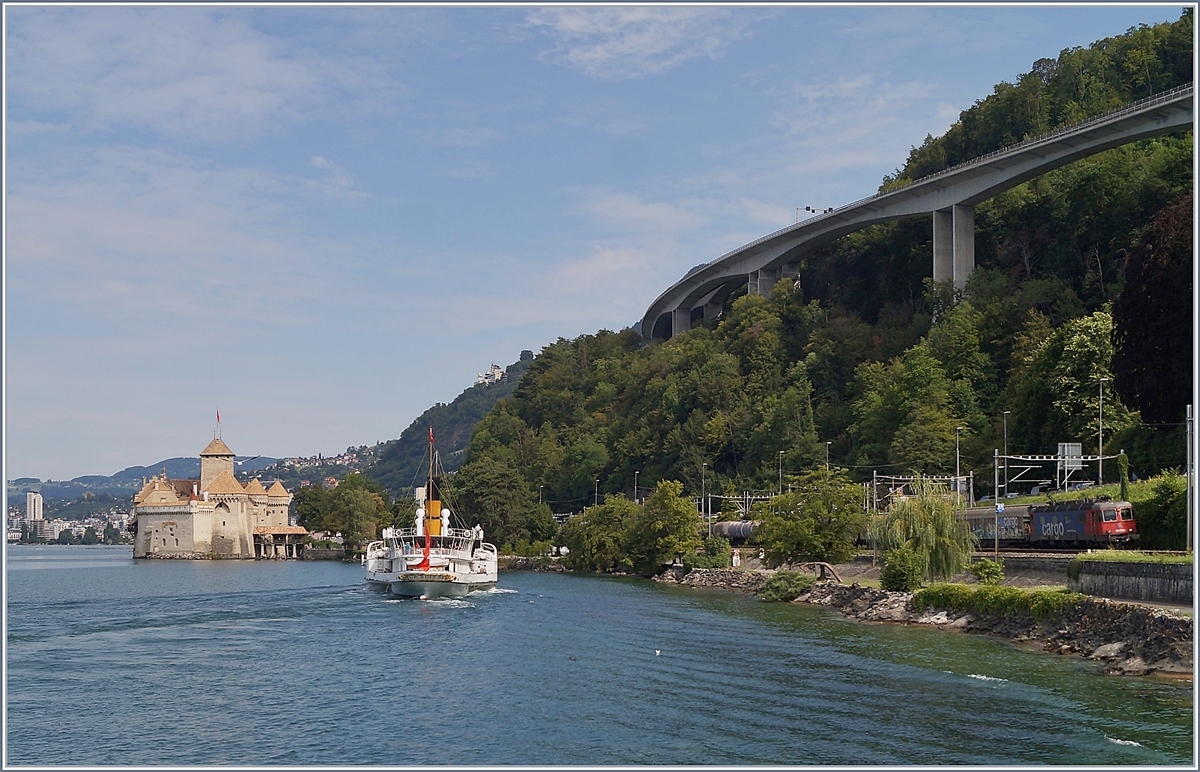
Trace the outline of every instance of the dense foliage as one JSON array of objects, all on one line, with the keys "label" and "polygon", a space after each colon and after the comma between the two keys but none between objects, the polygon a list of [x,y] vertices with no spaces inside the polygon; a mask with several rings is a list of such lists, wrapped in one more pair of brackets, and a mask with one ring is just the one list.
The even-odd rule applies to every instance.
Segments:
[{"label": "dense foliage", "polygon": [[980,584],[991,585],[999,585],[1004,579],[1004,562],[1002,558],[995,561],[984,558],[970,565],[970,570]]},{"label": "dense foliage", "polygon": [[[666,565],[676,563],[689,567],[723,567],[728,565],[729,545],[722,539],[701,539],[699,513],[694,502],[682,496],[682,484],[672,481],[661,481],[643,505],[635,503],[621,495],[606,494],[604,503],[585,508],[582,513],[571,517],[562,528],[560,540],[570,550],[564,562],[572,569],[587,571],[613,571],[627,565],[642,576],[655,575]],[[703,545],[706,554],[696,555]]]},{"label": "dense foliage", "polygon": [[[611,492],[634,498],[663,480],[680,482],[688,498],[724,491],[777,491],[782,477],[823,468],[826,455],[858,482],[879,473],[946,474],[956,467],[956,427],[962,470],[977,470],[977,490],[988,487],[992,451],[1001,445],[1006,410],[1009,452],[1053,453],[1058,442],[1082,442],[1087,453],[1097,450],[1101,377],[1110,379],[1104,394],[1105,451],[1127,450],[1132,468],[1143,477],[1183,461],[1183,446],[1172,427],[1146,426],[1130,393],[1170,392],[1154,399],[1170,414],[1182,399],[1174,375],[1132,363],[1140,354],[1121,332],[1135,313],[1167,313],[1141,301],[1153,276],[1184,275],[1173,245],[1191,244],[1191,218],[1160,211],[1192,189],[1192,137],[1188,132],[1143,140],[1081,160],[1012,189],[976,206],[976,270],[962,291],[930,281],[931,225],[924,217],[861,230],[803,257],[798,280],[779,281],[767,296],[733,293],[718,319],[704,321],[664,344],[647,347],[634,330],[604,331],[546,345],[509,398],[500,400],[477,425],[456,483],[470,518],[491,518],[503,532],[536,531],[530,512],[541,501],[556,513],[578,512]],[[1191,9],[1173,23],[1141,28],[1047,60],[966,111],[944,137],[927,139],[883,187],[894,186],[1026,138],[1191,80]],[[789,529],[796,554],[816,554],[815,537],[799,519],[781,520],[773,540]],[[1188,325],[1153,326],[1165,351],[1189,351]],[[942,576],[966,547],[942,547],[927,553],[931,575]],[[1190,293],[1181,291],[1170,312],[1191,318]],[[1114,389],[1114,378],[1137,387]],[[922,551],[923,537],[907,536]]]},{"label": "dense foliage", "polygon": [[909,547],[901,546],[886,551],[883,556],[883,565],[880,572],[880,585],[883,590],[897,592],[910,592],[918,588],[926,572],[927,561],[925,556]]},{"label": "dense foliage", "polygon": [[754,534],[754,541],[763,548],[766,565],[770,567],[807,561],[836,563],[845,562],[854,554],[855,542],[866,527],[862,490],[847,477],[843,470],[829,471],[820,469],[796,478],[789,478],[789,491],[755,507],[755,517],[761,521]]},{"label": "dense foliage", "polygon": [[376,536],[381,526],[391,524],[394,518],[393,510],[388,506],[388,495],[383,487],[361,474],[349,474],[337,487],[327,490],[319,485],[303,486],[295,493],[293,501],[298,524],[312,531],[341,532],[346,547],[353,548],[361,546]]},{"label": "dense foliage", "polygon": [[872,518],[868,530],[873,541],[885,554],[885,570],[887,562],[886,553],[892,550],[907,549],[919,556],[929,579],[946,579],[962,571],[968,564],[973,553],[978,548],[978,541],[967,522],[958,518],[944,487],[922,477],[913,482],[913,496],[892,501],[885,513]]},{"label": "dense foliage", "polygon": [[1193,217],[1193,194],[1189,192],[1179,196],[1157,215],[1137,245],[1130,253],[1124,268],[1125,289],[1113,304],[1114,332],[1116,351],[1114,388],[1130,406],[1139,409],[1143,420],[1148,422],[1179,423],[1190,397],[1193,354],[1191,324]]},{"label": "dense foliage", "polygon": [[757,593],[758,598],[768,601],[777,601],[790,602],[811,588],[815,583],[815,577],[797,572],[785,571],[776,571],[768,577],[762,590]]}]

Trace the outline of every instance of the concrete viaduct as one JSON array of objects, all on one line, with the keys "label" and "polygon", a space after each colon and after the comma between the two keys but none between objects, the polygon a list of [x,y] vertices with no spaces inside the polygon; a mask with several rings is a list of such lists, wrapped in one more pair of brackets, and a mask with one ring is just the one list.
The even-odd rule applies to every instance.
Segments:
[{"label": "concrete viaduct", "polygon": [[694,269],[656,298],[644,315],[640,328],[645,339],[656,343],[688,329],[696,319],[714,318],[734,289],[747,283],[750,293],[766,294],[776,281],[799,276],[799,258],[807,252],[867,226],[901,218],[933,215],[933,278],[937,281],[951,280],[961,290],[974,267],[974,206],[1004,191],[1073,161],[1137,140],[1184,129],[1193,125],[1194,84],[1188,84],[1037,138],[1014,145],[936,173],[899,188],[880,193],[811,218],[767,235]]}]

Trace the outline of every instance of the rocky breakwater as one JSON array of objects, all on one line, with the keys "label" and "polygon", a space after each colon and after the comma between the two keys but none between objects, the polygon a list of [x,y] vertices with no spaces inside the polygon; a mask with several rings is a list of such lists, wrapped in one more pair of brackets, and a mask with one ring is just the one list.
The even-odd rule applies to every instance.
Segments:
[{"label": "rocky breakwater", "polygon": [[1089,598],[1038,620],[1029,613],[990,614],[934,608],[915,610],[911,593],[886,591],[822,580],[793,601],[832,607],[861,621],[927,624],[944,628],[1003,636],[1015,641],[1040,644],[1044,650],[1062,654],[1073,654],[1104,662],[1104,672],[1131,675],[1192,673],[1193,669],[1193,618],[1178,613],[1136,604]]},{"label": "rocky breakwater", "polygon": [[221,559],[221,556],[211,552],[207,553],[193,552],[173,552],[171,553],[152,553],[144,555],[141,559],[166,560],[200,560]]},{"label": "rocky breakwater", "polygon": [[682,568],[672,568],[653,578],[657,582],[697,588],[728,589],[752,593],[756,593],[763,589],[769,573],[755,570],[721,569],[693,569],[689,571]]}]

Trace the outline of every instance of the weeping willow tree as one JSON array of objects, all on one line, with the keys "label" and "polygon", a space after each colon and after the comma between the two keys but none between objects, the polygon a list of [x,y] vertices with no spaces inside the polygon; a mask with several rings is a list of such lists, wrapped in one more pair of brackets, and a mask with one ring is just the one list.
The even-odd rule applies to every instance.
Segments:
[{"label": "weeping willow tree", "polygon": [[972,554],[978,546],[978,540],[966,522],[957,518],[946,487],[925,478],[918,477],[912,484],[914,496],[893,501],[885,514],[873,518],[868,527],[868,535],[883,552],[905,547],[925,557],[927,580],[947,579],[963,570],[969,563]]}]

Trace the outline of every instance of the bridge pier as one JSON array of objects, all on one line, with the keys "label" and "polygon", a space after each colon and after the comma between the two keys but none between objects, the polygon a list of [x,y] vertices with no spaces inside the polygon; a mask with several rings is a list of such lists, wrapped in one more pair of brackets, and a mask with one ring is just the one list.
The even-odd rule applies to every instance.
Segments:
[{"label": "bridge pier", "polygon": [[776,268],[764,268],[748,273],[747,283],[748,294],[768,295],[777,282],[789,279],[793,281],[799,277],[799,263],[788,263]]},{"label": "bridge pier", "polygon": [[672,324],[671,337],[678,335],[690,329],[691,325],[691,308],[680,307],[673,310],[671,317]]},{"label": "bridge pier", "polygon": [[933,280],[938,281],[952,280],[955,289],[962,289],[975,266],[974,233],[974,207],[962,205],[955,205],[947,209],[933,211]]}]

